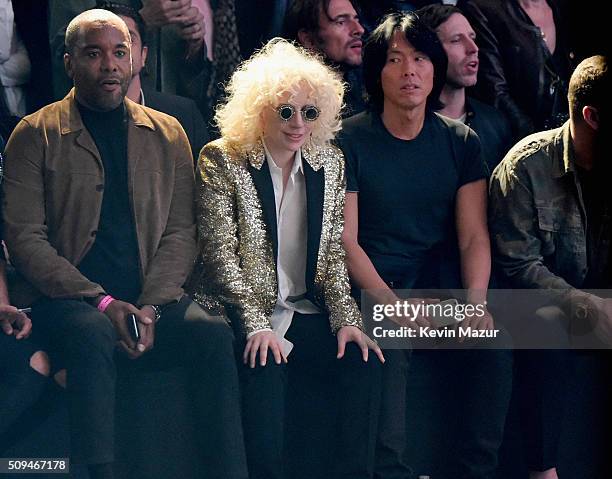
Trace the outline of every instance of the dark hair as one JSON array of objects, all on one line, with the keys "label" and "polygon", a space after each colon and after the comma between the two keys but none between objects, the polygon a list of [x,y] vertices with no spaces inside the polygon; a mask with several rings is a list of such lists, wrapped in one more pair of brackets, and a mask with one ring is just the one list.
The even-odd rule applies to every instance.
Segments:
[{"label": "dark hair", "polygon": [[[318,32],[319,28],[319,15],[322,10],[329,18],[328,12],[330,0],[293,0],[285,16],[283,28],[283,37],[290,40],[298,41],[298,32],[302,30],[309,32]],[[357,11],[357,6],[353,0],[349,0],[353,6]]]},{"label": "dark hair", "polygon": [[381,74],[386,62],[389,44],[396,31],[402,32],[407,40],[414,48],[428,56],[432,63],[434,68],[433,88],[427,99],[427,109],[438,110],[444,107],[439,98],[440,94],[445,83],[447,66],[447,56],[434,31],[432,30],[413,13],[392,13],[385,17],[372,33],[365,44],[363,58],[363,72],[365,88],[368,95],[370,108],[378,112],[383,112],[384,96],[381,81]]},{"label": "dark hair", "polygon": [[607,57],[602,55],[596,55],[583,60],[575,69],[570,79],[568,91],[568,100],[571,113],[576,118],[582,118],[582,108],[585,106],[591,106],[598,109],[600,116],[605,115],[609,115],[609,75],[608,70]]},{"label": "dark hair", "polygon": [[103,1],[97,0],[96,8],[107,10],[119,16],[122,16],[130,18],[135,22],[137,30],[141,39],[142,46],[146,46],[148,44],[147,29],[143,19],[139,12],[134,8],[129,5],[110,1]]},{"label": "dark hair", "polygon": [[415,12],[418,16],[427,26],[433,30],[436,30],[441,24],[445,22],[454,14],[460,14],[465,16],[463,12],[457,7],[453,5],[439,4],[430,4],[419,9]]}]

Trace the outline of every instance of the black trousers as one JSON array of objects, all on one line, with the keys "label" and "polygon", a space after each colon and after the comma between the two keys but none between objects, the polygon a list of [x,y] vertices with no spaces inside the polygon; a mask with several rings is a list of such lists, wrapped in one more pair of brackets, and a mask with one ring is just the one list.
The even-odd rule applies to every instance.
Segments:
[{"label": "black trousers", "polygon": [[406,425],[406,418],[409,407],[406,403],[406,392],[408,377],[408,367],[411,350],[389,349],[384,351],[386,361],[382,368],[382,379],[381,404],[376,443],[374,479],[407,479],[412,477],[412,471],[405,461],[405,453],[407,444]]},{"label": "black trousers", "polygon": [[[36,352],[41,350],[29,339],[16,340],[14,336],[8,336],[0,331],[0,438],[2,438],[7,430],[23,412],[35,403],[45,386],[47,378],[34,370],[30,365],[30,359]],[[0,451],[7,445],[0,439]]]},{"label": "black trousers", "polygon": [[[404,479],[411,476],[404,457],[433,455],[423,462],[436,464],[435,470],[421,471],[443,479],[491,479],[495,477],[498,450],[502,443],[505,421],[512,389],[512,354],[511,350],[480,349],[476,347],[457,350],[414,350],[411,355],[409,372],[407,350],[385,350],[386,360],[383,373],[382,406],[378,436],[375,477],[382,479]],[[406,401],[406,388],[413,389],[418,398],[417,404]],[[404,431],[407,423],[409,434]]]},{"label": "black trousers", "polygon": [[[243,407],[243,420],[250,479],[286,479],[283,455],[287,441],[285,435],[286,415],[293,411],[286,411],[287,385],[300,389],[307,395],[310,389],[332,385],[335,393],[333,407],[337,410],[333,444],[334,452],[333,470],[327,471],[321,479],[345,478],[349,479],[371,478],[374,455],[374,434],[376,429],[379,404],[380,361],[371,353],[367,363],[362,360],[360,349],[353,342],[348,345],[343,359],[337,360],[337,340],[330,330],[328,316],[324,314],[303,315],[297,312],[285,337],[295,345],[285,365],[277,365],[272,355],[268,355],[266,367],[258,365],[254,368],[242,365],[240,370]],[[321,447],[322,437],[301,437],[297,440],[303,448]],[[319,479],[313,464],[303,464],[304,468],[313,469],[299,472],[306,477]],[[244,346],[236,351],[242,357]]]},{"label": "black trousers", "polygon": [[71,432],[71,458],[76,463],[96,464],[112,462],[114,453],[115,382],[117,370],[139,368],[165,368],[181,365],[188,368],[193,396],[194,413],[200,448],[208,478],[247,478],[246,463],[240,417],[239,388],[233,350],[233,332],[226,322],[219,318],[210,318],[191,300],[185,297],[177,303],[165,307],[161,318],[155,328],[155,347],[134,362],[115,354],[117,335],[108,317],[84,301],[74,300],[41,300],[32,307],[33,324],[49,342],[49,352],[67,368],[67,387]]},{"label": "black trousers", "polygon": [[568,395],[572,386],[573,356],[571,350],[521,350],[515,352],[515,380],[521,416],[521,428],[523,433],[524,451],[528,468],[533,471],[542,471],[558,466],[559,459],[558,452],[564,414]]}]

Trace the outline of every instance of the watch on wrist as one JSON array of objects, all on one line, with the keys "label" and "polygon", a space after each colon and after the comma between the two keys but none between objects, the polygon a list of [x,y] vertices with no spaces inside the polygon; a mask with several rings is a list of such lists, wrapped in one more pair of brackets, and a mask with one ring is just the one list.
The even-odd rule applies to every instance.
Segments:
[{"label": "watch on wrist", "polygon": [[582,301],[575,305],[574,310],[574,315],[577,319],[582,320],[586,320],[590,318],[592,314],[592,308],[590,303],[586,301]]},{"label": "watch on wrist", "polygon": [[158,322],[161,317],[161,307],[156,305],[149,305],[153,310],[155,315],[154,320],[155,323]]}]

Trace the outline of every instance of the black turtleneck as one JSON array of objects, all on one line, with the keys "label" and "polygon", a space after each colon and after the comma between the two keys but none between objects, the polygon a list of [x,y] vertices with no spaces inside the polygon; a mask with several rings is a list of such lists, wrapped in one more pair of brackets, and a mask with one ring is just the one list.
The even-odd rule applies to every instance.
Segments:
[{"label": "black turtleneck", "polygon": [[107,293],[118,299],[132,303],[136,301],[141,291],[141,282],[139,252],[128,186],[127,123],[124,103],[115,109],[107,112],[94,111],[80,104],[78,106],[84,125],[91,135],[100,154],[104,170],[103,196],[98,228],[95,241],[91,249],[78,266],[79,271],[89,279],[101,285]]}]

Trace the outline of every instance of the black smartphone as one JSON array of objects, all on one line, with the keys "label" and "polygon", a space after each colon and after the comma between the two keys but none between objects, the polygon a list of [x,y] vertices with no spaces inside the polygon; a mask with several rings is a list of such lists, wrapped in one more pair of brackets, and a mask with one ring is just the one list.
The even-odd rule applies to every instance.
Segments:
[{"label": "black smartphone", "polygon": [[127,317],[127,324],[130,335],[133,340],[133,341],[138,342],[140,338],[140,334],[138,326],[138,322],[137,318],[135,314],[129,314]]}]

